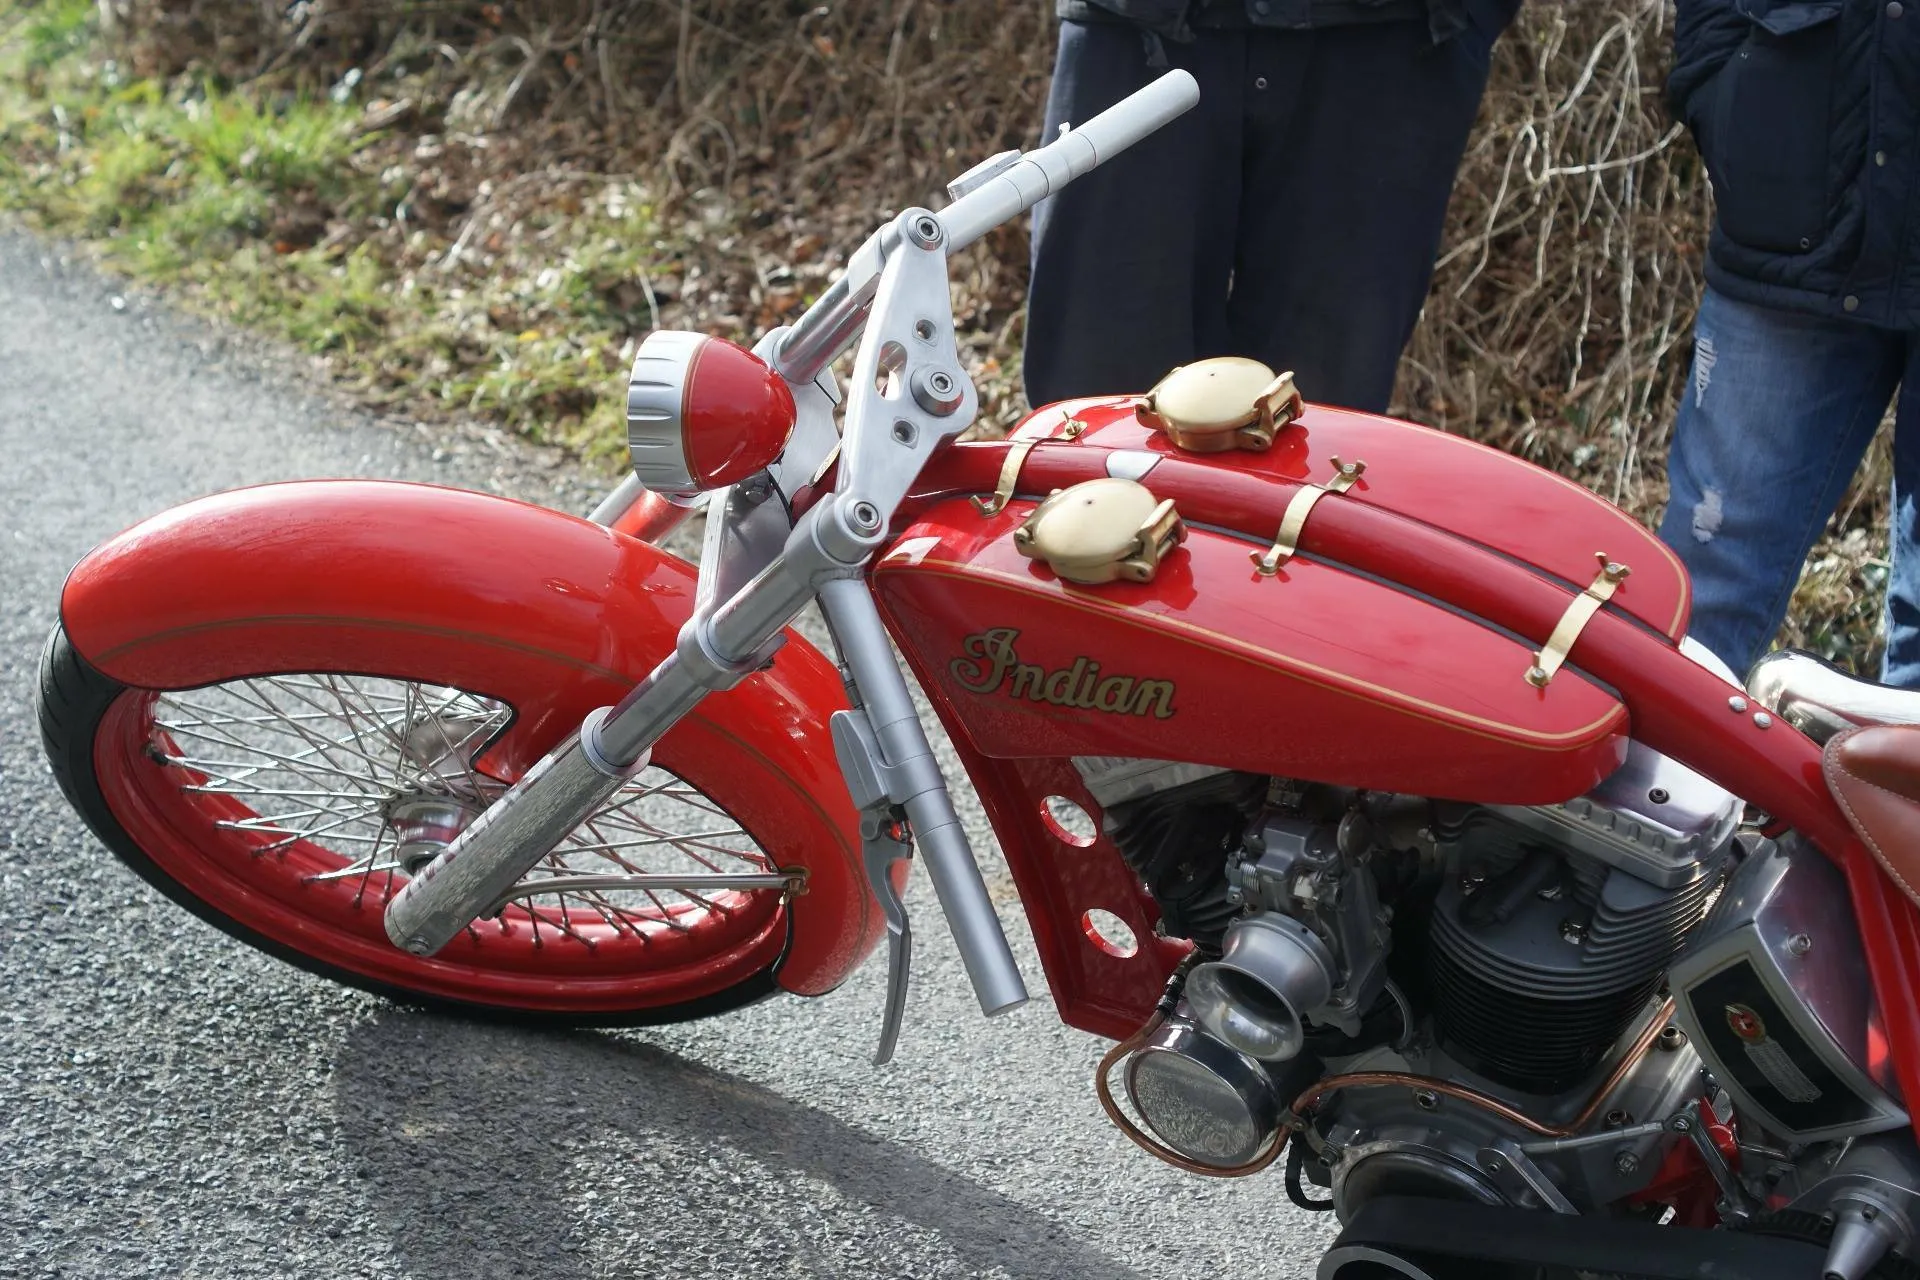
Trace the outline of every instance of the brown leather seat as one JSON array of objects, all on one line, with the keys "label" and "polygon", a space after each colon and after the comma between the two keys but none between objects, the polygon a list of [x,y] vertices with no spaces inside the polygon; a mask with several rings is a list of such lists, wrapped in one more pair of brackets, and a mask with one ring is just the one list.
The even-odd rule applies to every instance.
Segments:
[{"label": "brown leather seat", "polygon": [[1908,896],[1920,904],[1920,783],[1920,725],[1871,725],[1848,729],[1829,740],[1824,747],[1823,770],[1831,792],[1868,848]]}]

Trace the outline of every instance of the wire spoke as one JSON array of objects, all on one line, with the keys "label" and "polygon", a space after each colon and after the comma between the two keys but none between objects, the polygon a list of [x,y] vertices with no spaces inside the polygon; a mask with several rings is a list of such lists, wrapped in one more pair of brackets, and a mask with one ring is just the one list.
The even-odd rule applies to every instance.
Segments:
[{"label": "wire spoke", "polygon": [[[509,704],[449,686],[331,673],[246,678],[155,699],[151,755],[163,765],[186,771],[181,793],[218,801],[210,826],[247,838],[246,852],[258,858],[299,847],[333,855],[335,866],[303,854],[288,865],[306,885],[350,884],[355,908],[377,884],[385,901],[404,883],[416,850],[434,851],[434,828],[411,825],[422,801],[451,801],[455,809],[479,813],[504,790],[504,784],[477,771],[477,755],[513,718]],[[689,875],[771,870],[775,864],[725,810],[683,779],[656,766],[630,782],[548,856],[529,880],[608,873]],[[731,915],[759,889],[707,891],[637,887],[565,889],[518,901],[496,921],[478,920],[469,930],[475,939],[518,936],[522,946],[571,942],[593,949],[598,942],[627,937],[649,945],[662,929],[686,933],[703,917]]]}]

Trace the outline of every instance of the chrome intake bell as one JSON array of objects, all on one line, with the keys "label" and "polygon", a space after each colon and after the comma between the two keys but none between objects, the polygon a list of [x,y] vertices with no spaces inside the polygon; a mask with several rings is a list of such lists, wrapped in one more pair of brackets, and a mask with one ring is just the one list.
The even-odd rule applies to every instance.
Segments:
[{"label": "chrome intake bell", "polygon": [[1325,944],[1299,921],[1272,911],[1237,919],[1225,932],[1221,959],[1196,966],[1187,979],[1186,1000],[1196,1022],[1213,1037],[1242,1054],[1265,1061],[1287,1060],[1298,1054],[1305,1043],[1301,1017],[1330,1001],[1336,983],[1334,959]]}]

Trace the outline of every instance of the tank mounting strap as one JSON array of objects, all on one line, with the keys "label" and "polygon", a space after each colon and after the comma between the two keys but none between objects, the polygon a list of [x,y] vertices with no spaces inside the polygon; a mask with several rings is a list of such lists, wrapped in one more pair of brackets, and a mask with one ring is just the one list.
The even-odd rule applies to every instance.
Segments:
[{"label": "tank mounting strap", "polygon": [[1324,486],[1309,484],[1303,485],[1290,500],[1272,546],[1264,552],[1250,552],[1250,558],[1263,576],[1274,576],[1279,567],[1294,555],[1307,518],[1316,503],[1323,495],[1346,493],[1364,472],[1367,465],[1362,459],[1349,463],[1334,455],[1330,460],[1336,469],[1336,475]]},{"label": "tank mounting strap", "polygon": [[[1034,446],[1057,437],[1047,436],[1018,441],[1011,445],[1004,459],[993,494],[987,497],[975,495],[969,499],[976,511],[983,517],[991,517],[999,514],[1011,501],[1020,472]],[[1085,422],[1069,415],[1062,421],[1063,433],[1058,439],[1077,440],[1086,428]]]},{"label": "tank mounting strap", "polygon": [[1544,646],[1534,654],[1534,663],[1525,674],[1527,681],[1538,688],[1545,689],[1563,664],[1587,623],[1612,596],[1631,571],[1629,566],[1609,560],[1605,552],[1595,552],[1600,569],[1593,582],[1571,601]]},{"label": "tank mounting strap", "polygon": [[1011,500],[1019,474],[1029,454],[1041,439],[1025,439],[1012,444],[1005,455],[994,493],[986,498],[975,494],[970,500],[977,512],[984,517],[991,517],[999,514]]}]

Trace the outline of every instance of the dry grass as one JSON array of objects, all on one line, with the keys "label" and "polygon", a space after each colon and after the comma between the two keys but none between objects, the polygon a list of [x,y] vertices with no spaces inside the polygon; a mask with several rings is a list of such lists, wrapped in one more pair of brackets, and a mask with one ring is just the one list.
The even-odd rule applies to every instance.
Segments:
[{"label": "dry grass", "polygon": [[[1052,53],[1051,0],[848,0],[832,5],[764,0],[554,0],[522,6],[450,0],[387,5],[344,0],[97,0],[110,25],[93,47],[113,53],[117,75],[189,92],[234,90],[266,104],[331,98],[361,113],[364,141],[351,155],[369,201],[314,209],[293,253],[360,254],[385,271],[383,287],[409,296],[428,283],[445,340],[425,365],[396,344],[393,370],[351,369],[375,393],[404,398],[439,382],[466,390],[485,365],[502,397],[516,384],[503,334],[568,344],[575,314],[536,288],[543,254],[580,252],[575,224],[619,206],[642,213],[647,242],[601,262],[632,277],[628,290],[597,274],[592,352],[508,418],[530,428],[544,412],[560,423],[547,434],[591,447],[613,422],[624,339],[656,323],[744,334],[796,313],[886,212],[931,199],[949,177],[990,151],[1035,143]],[[1398,384],[1402,415],[1495,443],[1567,473],[1650,520],[1665,500],[1664,448],[1698,294],[1709,197],[1695,152],[1659,102],[1672,29],[1666,0],[1531,3],[1496,49],[1493,80],[1452,207],[1446,250]],[[1883,446],[1809,564],[1788,638],[1847,660],[1869,660],[1884,568],[1886,463]],[[1003,429],[1023,411],[1016,375],[1027,245],[1023,228],[1009,228],[967,256],[954,295],[989,429]]]}]

